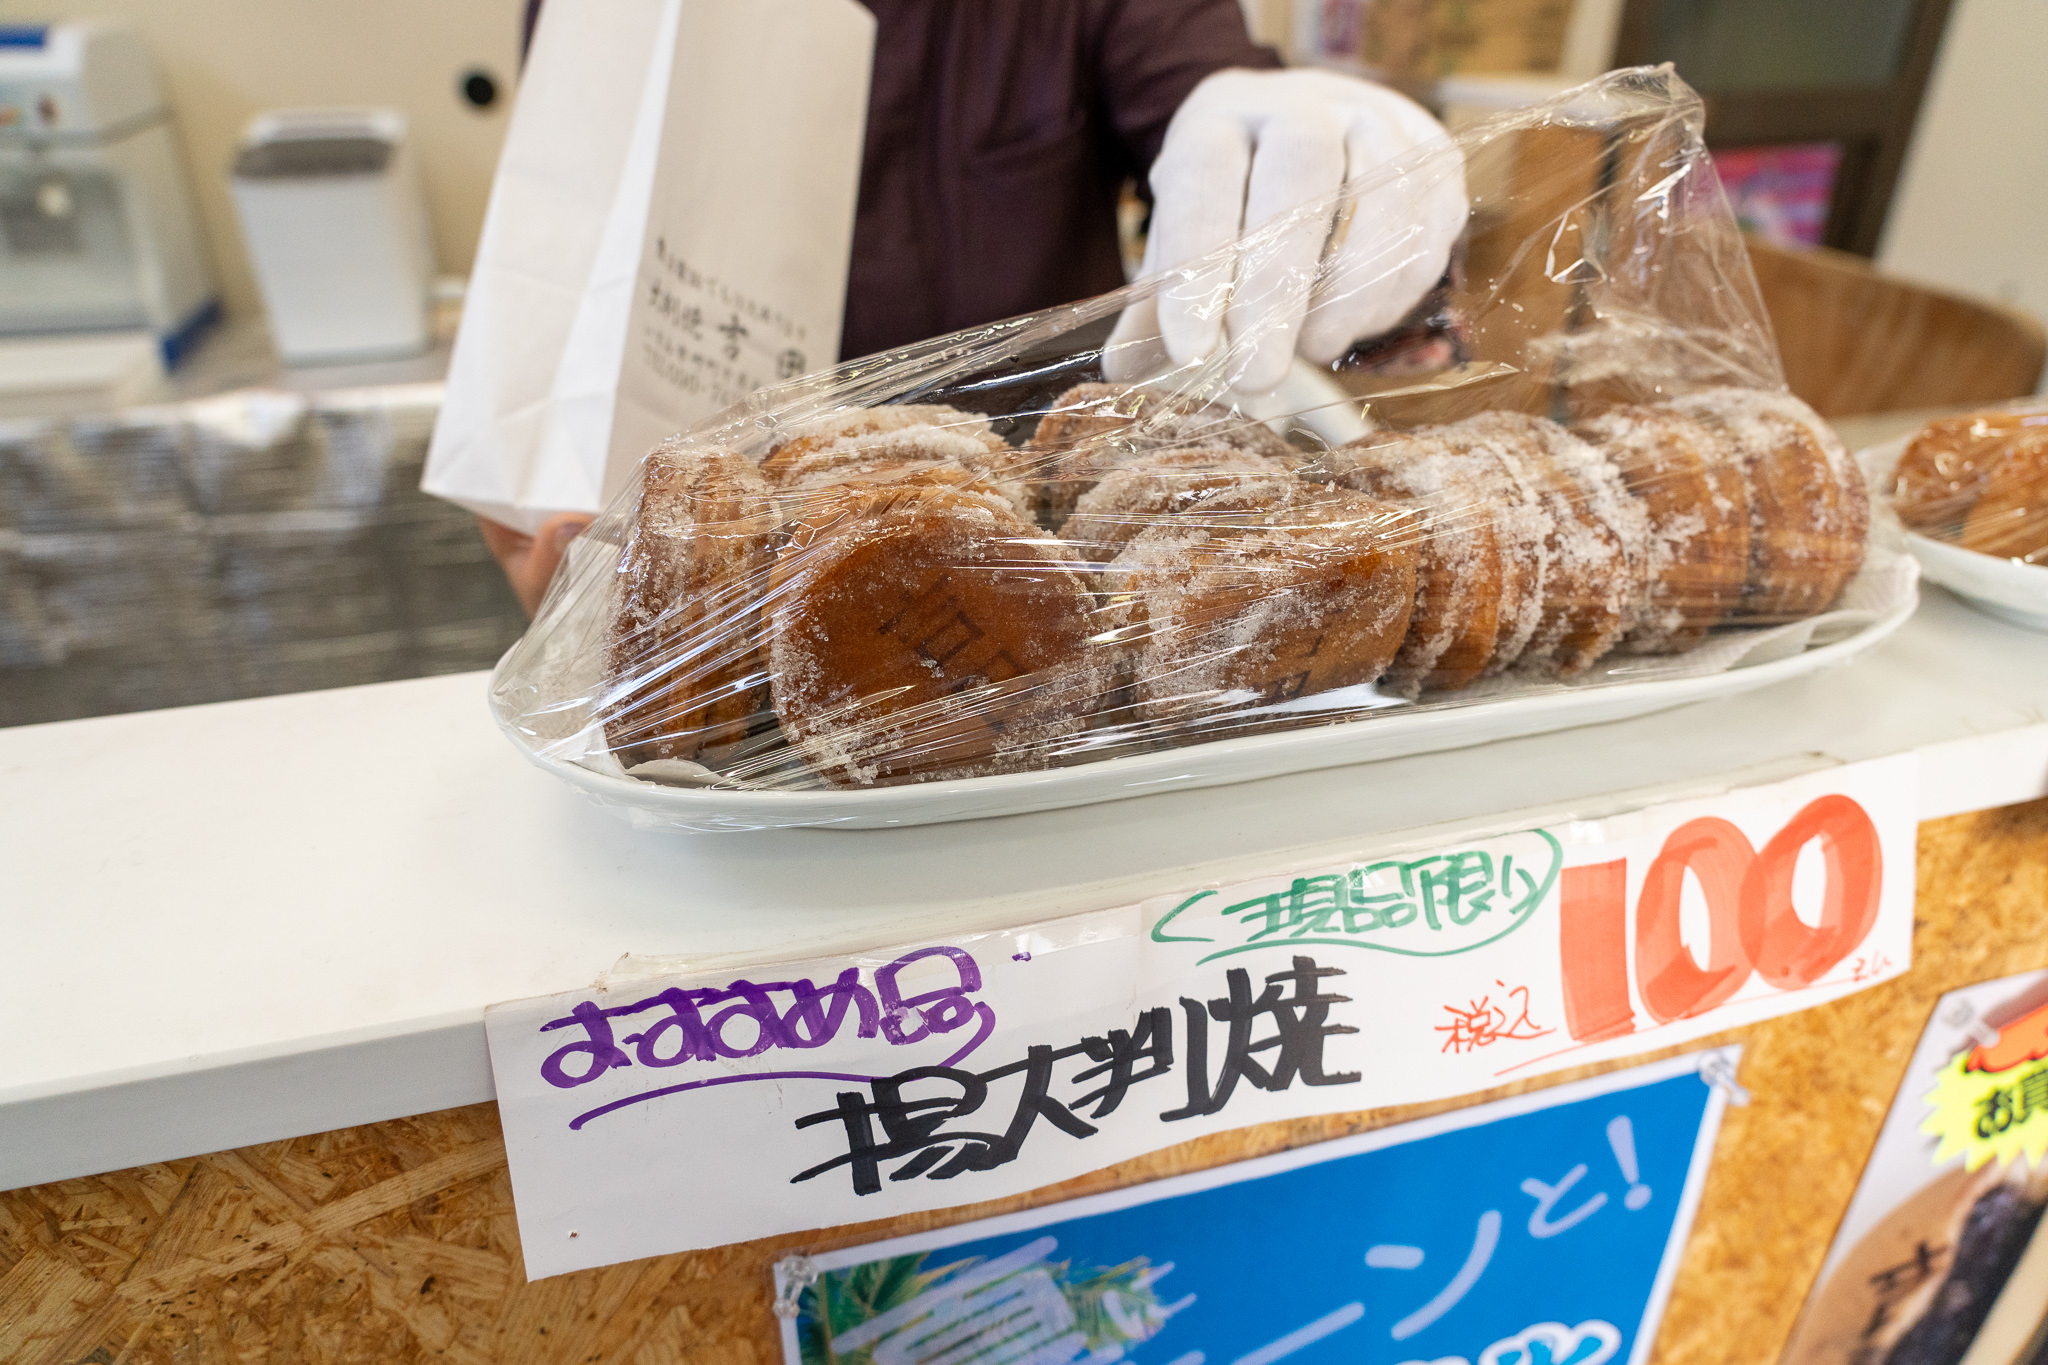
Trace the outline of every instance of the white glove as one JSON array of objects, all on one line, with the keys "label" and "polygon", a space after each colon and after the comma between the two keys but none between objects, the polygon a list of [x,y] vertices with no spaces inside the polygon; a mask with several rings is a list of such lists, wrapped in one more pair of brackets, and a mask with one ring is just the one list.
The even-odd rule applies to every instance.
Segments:
[{"label": "white glove", "polygon": [[1104,358],[1108,378],[1125,380],[1210,358],[1227,335],[1232,352],[1227,382],[1240,393],[1262,394],[1282,383],[1295,351],[1319,366],[1338,359],[1356,339],[1388,330],[1440,280],[1469,211],[1460,159],[1455,148],[1358,199],[1355,213],[1335,213],[1334,193],[1341,185],[1447,133],[1422,107],[1389,89],[1330,71],[1224,71],[1206,77],[1176,111],[1150,175],[1154,203],[1142,274],[1181,267],[1306,204],[1318,208],[1289,218],[1270,242],[1195,269],[1187,278],[1125,309]]}]

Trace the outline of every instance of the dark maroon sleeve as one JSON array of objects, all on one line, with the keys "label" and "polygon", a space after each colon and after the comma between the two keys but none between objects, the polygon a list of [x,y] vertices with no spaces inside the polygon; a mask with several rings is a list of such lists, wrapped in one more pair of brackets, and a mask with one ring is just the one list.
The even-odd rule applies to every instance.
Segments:
[{"label": "dark maroon sleeve", "polygon": [[1274,50],[1254,43],[1247,32],[1239,0],[1098,0],[1097,87],[1105,100],[1107,119],[1142,186],[1174,112],[1199,82],[1216,71],[1228,68],[1274,69],[1283,64]]}]

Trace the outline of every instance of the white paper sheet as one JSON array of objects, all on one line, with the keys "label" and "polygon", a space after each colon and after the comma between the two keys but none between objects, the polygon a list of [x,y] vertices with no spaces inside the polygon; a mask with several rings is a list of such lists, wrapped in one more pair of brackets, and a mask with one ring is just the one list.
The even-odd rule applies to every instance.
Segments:
[{"label": "white paper sheet", "polygon": [[1637,1054],[1822,1003],[1898,975],[1910,965],[1916,760],[1909,754],[1565,827],[1484,838],[1456,848],[1385,850],[1351,864],[1182,893],[1012,930],[710,977],[649,977],[490,1009],[486,1019],[529,1276],[1007,1196],[1206,1134],[1273,1120],[1443,1099],[1572,1066]]},{"label": "white paper sheet", "polygon": [[620,378],[602,498],[616,495],[650,445],[766,386],[836,362],[850,259],[875,23],[853,0],[688,0],[677,33],[677,74],[668,91],[663,152],[657,168]]}]

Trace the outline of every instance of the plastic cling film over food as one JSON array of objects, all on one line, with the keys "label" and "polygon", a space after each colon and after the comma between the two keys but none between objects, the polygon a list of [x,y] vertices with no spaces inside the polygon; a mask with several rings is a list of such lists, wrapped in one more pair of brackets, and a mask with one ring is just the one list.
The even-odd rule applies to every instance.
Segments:
[{"label": "plastic cling film over food", "polygon": [[1926,424],[1908,441],[1890,478],[1892,504],[1901,521],[1915,532],[1991,557],[2048,567],[2048,404],[2019,404],[1992,410],[1937,419]]},{"label": "plastic cling film over food", "polygon": [[[1818,643],[1876,619],[1896,552],[1873,546],[1863,478],[1827,425],[1785,390],[1742,243],[1702,145],[1700,102],[1666,69],[1632,69],[1424,147],[1204,259],[1096,299],[939,338],[770,388],[649,453],[635,482],[578,541],[533,627],[493,678],[497,717],[532,758],[598,781],[758,792],[861,791],[939,780],[1045,780],[1080,765],[1175,750],[1196,774],[1212,741],[1333,726],[1372,726],[1390,715],[1709,674]],[[1287,393],[1330,393],[1339,409],[1273,414],[1274,399],[1232,389],[1261,324],[1240,291],[1272,290],[1276,327],[1351,291],[1412,279],[1429,247],[1413,215],[1468,199],[1471,212],[1449,262],[1430,265],[1406,316]],[[1231,323],[1221,350],[1176,366],[1154,340],[1111,341],[1127,308],[1204,283]],[[1299,219],[1333,223],[1340,240],[1311,270],[1274,268]]]}]

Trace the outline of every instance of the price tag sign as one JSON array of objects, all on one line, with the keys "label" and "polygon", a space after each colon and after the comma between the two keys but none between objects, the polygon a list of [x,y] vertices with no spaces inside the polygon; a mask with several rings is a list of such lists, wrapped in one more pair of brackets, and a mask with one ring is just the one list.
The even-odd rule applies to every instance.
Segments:
[{"label": "price tag sign", "polygon": [[[1697,1202],[1725,1101],[1694,1054],[1436,1118],[1072,1202],[777,1265],[778,1300],[797,1309],[782,1325],[786,1365],[907,1365],[928,1361],[1099,1363],[1120,1359],[1265,1365],[1289,1357],[1370,1365],[1621,1365],[1646,1358]],[[1727,1071],[1733,1056],[1709,1052]]]},{"label": "price tag sign", "polygon": [[997,932],[711,977],[646,978],[492,1008],[486,1019],[529,1276],[1007,1196],[1210,1133],[1273,1120],[1441,1099],[1558,1069],[1660,1048],[1832,1000],[1904,972],[1910,959],[1916,770],[1909,755],[1602,819],[1368,857]]}]

